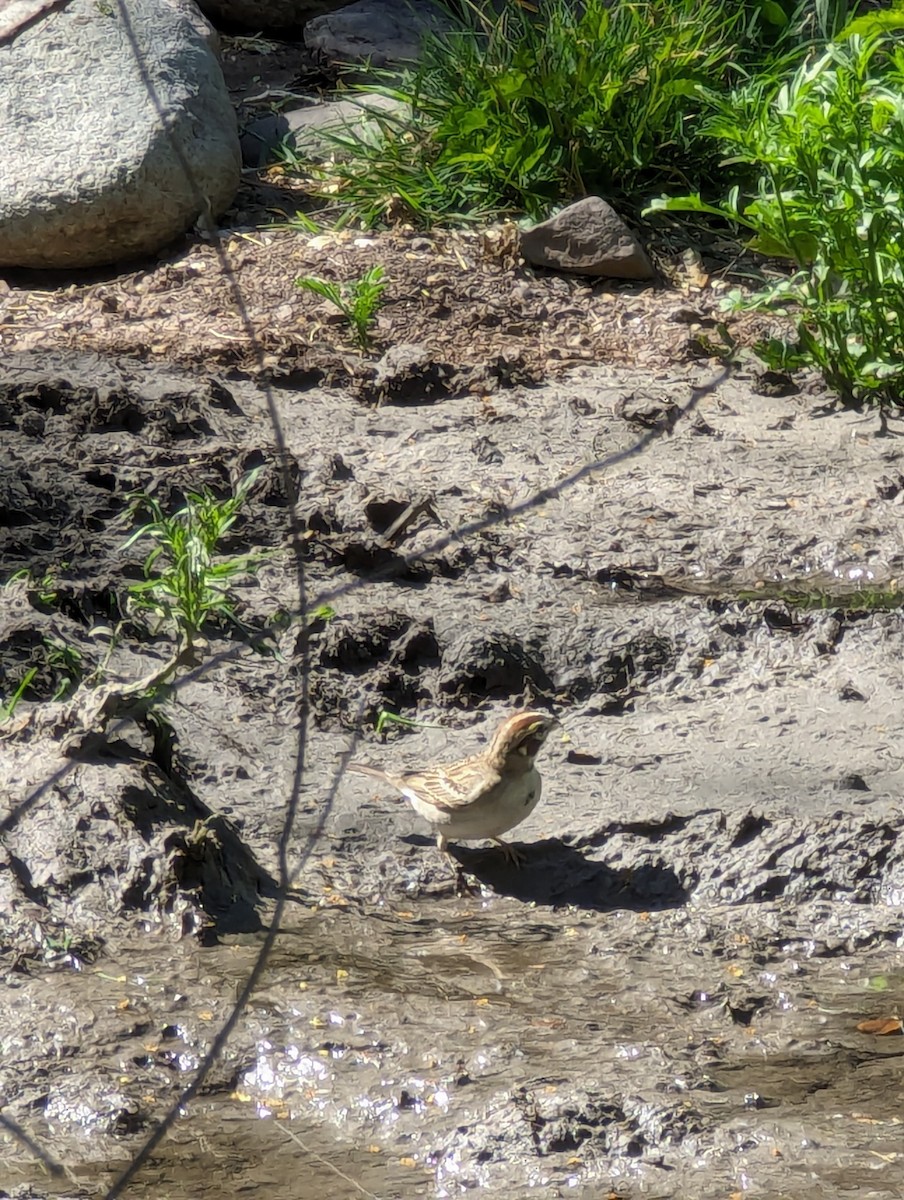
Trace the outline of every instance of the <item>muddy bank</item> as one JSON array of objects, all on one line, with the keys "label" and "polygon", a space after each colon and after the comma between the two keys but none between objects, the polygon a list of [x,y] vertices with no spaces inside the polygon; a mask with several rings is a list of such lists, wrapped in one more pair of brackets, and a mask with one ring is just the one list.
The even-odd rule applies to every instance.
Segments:
[{"label": "muddy bank", "polygon": [[[376,1195],[455,1195],[479,1185],[505,1194],[721,1196],[734,1190],[821,1195],[844,1184],[896,1196],[902,1099],[888,1084],[901,1039],[858,1033],[858,1021],[899,1012],[902,1001],[902,629],[899,611],[869,611],[902,573],[901,453],[872,417],[820,411],[822,396],[762,397],[739,375],[640,458],[589,480],[515,521],[463,539],[447,534],[630,442],[685,401],[701,369],[641,376],[600,366],[543,387],[517,383],[403,404],[361,389],[281,389],[269,394],[287,444],[277,449],[266,394],[252,383],[74,357],[9,360],[0,387],[4,453],[0,571],[4,592],[0,693],[6,700],[33,667],[33,680],[6,726],[0,770],[11,816],[3,832],[5,995],[4,1111],[74,1172],[80,1195],[99,1195],[183,1085],[227,1014],[271,914],[278,845],[303,722],[307,733],[292,856],[296,889],[264,980],[202,1095],[144,1172],[133,1194],[220,1195],[226,1178],[289,1197],[303,1169],[324,1195],[360,1194],[333,1167]],[[225,492],[253,465],[262,475],[225,549],[268,555],[257,577],[239,587],[240,628],[209,629],[209,655],[158,711],[134,703],[117,710],[102,737],[86,722],[91,686],[138,679],[171,652],[170,638],[130,616],[125,597],[148,549],[128,546],[130,492],[148,488],[170,512],[190,487]],[[476,845],[455,850],[483,894],[457,897],[450,874],[408,808],[363,778],[340,778],[344,754],[407,767],[476,750],[499,715],[527,701],[556,709],[566,732],[543,752],[544,802],[514,836],[529,858],[521,872]],[[0,1187],[63,1195],[26,1150],[6,1136]],[[420,720],[423,728],[373,730],[382,710]],[[787,603],[784,590],[836,597],[826,608]]]}]

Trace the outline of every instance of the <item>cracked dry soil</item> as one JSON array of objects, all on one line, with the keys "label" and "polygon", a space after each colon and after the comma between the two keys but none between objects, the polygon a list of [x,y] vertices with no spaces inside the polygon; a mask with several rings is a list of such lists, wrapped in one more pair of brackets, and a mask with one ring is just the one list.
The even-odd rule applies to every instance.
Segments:
[{"label": "cracked dry soil", "polygon": [[[765,398],[741,370],[645,452],[484,533],[453,536],[464,524],[528,498],[585,462],[628,446],[713,372],[693,363],[644,370],[589,365],[554,382],[376,397],[353,387],[285,385],[271,393],[287,449],[278,454],[266,395],[259,383],[65,351],[8,356],[0,384],[0,577],[32,570],[3,589],[0,693],[36,667],[32,687],[4,730],[0,768],[8,812],[0,862],[4,971],[0,1005],[2,1110],[69,1171],[49,1176],[30,1148],[3,1131],[0,1195],[98,1197],[184,1086],[230,1009],[272,914],[277,845],[297,766],[303,766],[290,853],[295,887],[265,975],[205,1087],[129,1187],[128,1196],[214,1197],[257,1189],[271,1197],[504,1195],[664,1197],[903,1195],[901,1038],[859,1032],[861,1020],[899,1015],[904,1002],[902,805],[904,723],[901,613],[794,607],[774,591],[777,578],[817,591],[864,580],[886,588],[902,575],[902,442],[867,415],[822,412],[818,393]],[[63,736],[65,701],[51,702],[73,663],[47,647],[71,647],[83,676],[106,662],[104,679],[137,679],[172,650],[123,614],[126,587],[141,575],[142,545],[125,549],[130,491],[151,488],[165,510],[202,485],[224,494],[250,466],[262,473],[225,549],[268,553],[258,577],[239,588],[243,632],[212,631],[205,665],[179,680],[159,718],[136,709],[72,749]],[[568,735],[543,751],[544,801],[513,837],[529,860],[519,872],[479,845],[455,848],[481,893],[462,898],[410,809],[369,780],[342,775],[343,754],[405,766],[476,750],[500,715],[526,702],[555,708]],[[384,708],[425,723],[373,734]],[[305,587],[301,600],[290,529],[294,512]]]}]

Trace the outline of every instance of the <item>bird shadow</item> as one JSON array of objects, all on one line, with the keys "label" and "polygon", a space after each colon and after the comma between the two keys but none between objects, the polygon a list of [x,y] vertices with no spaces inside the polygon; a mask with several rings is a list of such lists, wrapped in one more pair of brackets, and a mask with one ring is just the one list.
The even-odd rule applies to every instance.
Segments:
[{"label": "bird shadow", "polygon": [[[680,907],[687,901],[689,892],[669,866],[648,864],[616,871],[601,863],[588,859],[578,850],[556,839],[548,839],[517,847],[525,859],[519,866],[509,862],[499,848],[481,849],[452,844],[449,848],[451,856],[460,866],[464,874],[493,889],[495,893],[522,901],[552,906],[569,905],[592,911],[623,909],[639,911],[657,911]],[[414,844],[430,846],[433,842],[418,835],[409,835],[402,840]]]}]

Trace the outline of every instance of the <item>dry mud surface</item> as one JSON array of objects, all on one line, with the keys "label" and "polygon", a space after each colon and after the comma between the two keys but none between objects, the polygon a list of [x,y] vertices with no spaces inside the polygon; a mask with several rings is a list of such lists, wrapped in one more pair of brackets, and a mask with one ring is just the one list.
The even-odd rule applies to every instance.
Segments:
[{"label": "dry mud surface", "polygon": [[[456,1196],[477,1188],[505,1197],[904,1196],[902,1038],[859,1032],[860,1021],[898,1016],[904,1003],[902,796],[904,781],[904,632],[899,611],[793,607],[775,587],[892,589],[904,566],[901,429],[860,413],[827,412],[817,391],[771,398],[741,369],[678,421],[675,410],[716,372],[711,365],[585,366],[551,381],[433,375],[424,349],[414,365],[396,362],[381,386],[352,369],[347,387],[284,378],[279,386],[63,351],[7,355],[0,380],[0,581],[0,694],[8,698],[32,665],[34,685],[4,728],[0,776],[8,800],[0,863],[4,974],[0,1000],[0,1095],[32,1145],[1,1132],[0,1196],[101,1196],[193,1074],[248,975],[272,915],[281,831],[292,795],[299,811],[287,848],[294,886],[272,956],[216,1067],[125,1194],[138,1197]],[[258,577],[239,587],[242,630],[211,629],[209,654],[176,685],[161,712],[122,711],[100,737],[89,728],[90,684],[52,703],[73,672],[127,682],[153,669],[173,647],[124,613],[127,584],[141,578],[142,544],[127,547],[129,492],[149,488],[168,512],[194,487],[225,494],[251,466],[263,471],[225,549],[268,553]],[[520,871],[479,845],[455,848],[476,889],[463,897],[409,808],[364,778],[342,775],[345,755],[407,767],[476,750],[501,715],[527,702],[556,710],[566,731],[543,751],[544,801],[513,837],[528,857]],[[482,532],[456,532],[673,422],[644,452]],[[384,709],[425,723],[373,732]],[[56,1178],[38,1161],[37,1144],[69,1171]]]}]

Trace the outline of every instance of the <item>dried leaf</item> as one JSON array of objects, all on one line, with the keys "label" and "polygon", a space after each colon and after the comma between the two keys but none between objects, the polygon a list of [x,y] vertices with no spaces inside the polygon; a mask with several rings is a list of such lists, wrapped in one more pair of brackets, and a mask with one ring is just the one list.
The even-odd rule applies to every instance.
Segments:
[{"label": "dried leaf", "polygon": [[904,1031],[904,1023],[900,1017],[879,1017],[860,1022],[856,1027],[858,1031],[876,1036],[899,1035]]}]

